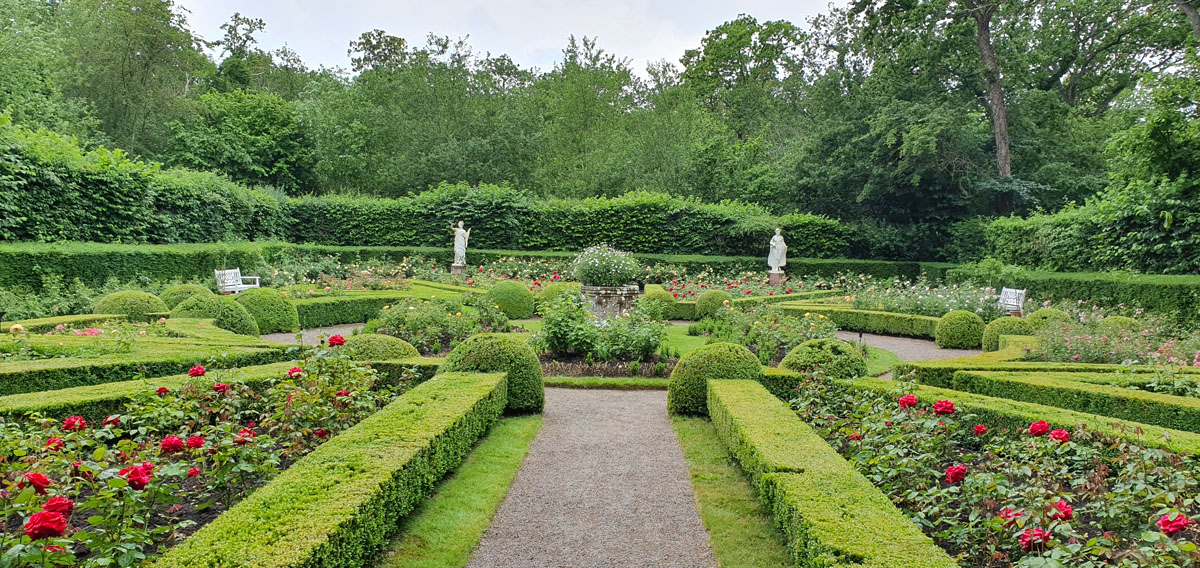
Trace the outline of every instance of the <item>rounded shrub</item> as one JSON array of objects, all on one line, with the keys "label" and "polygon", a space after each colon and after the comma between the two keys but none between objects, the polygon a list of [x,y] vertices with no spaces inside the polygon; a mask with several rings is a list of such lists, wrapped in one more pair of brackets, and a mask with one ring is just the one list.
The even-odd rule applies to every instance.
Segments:
[{"label": "rounded shrub", "polygon": [[807,341],[793,348],[780,362],[780,367],[797,372],[808,373],[820,369],[828,378],[843,379],[853,379],[867,374],[866,360],[859,348],[847,342],[832,338],[821,338]]},{"label": "rounded shrub", "polygon": [[984,351],[995,351],[999,349],[999,340],[1002,335],[1031,335],[1033,332],[1033,327],[1027,320],[1010,316],[1005,316],[996,319],[989,323],[985,326],[982,341],[982,346]]},{"label": "rounded shrub", "polygon": [[212,294],[214,295],[196,295],[182,302],[171,311],[171,318],[192,318],[213,319],[217,327],[236,333],[246,335],[259,335],[259,330],[256,321],[246,308],[231,297]]},{"label": "rounded shrub", "polygon": [[726,301],[731,300],[731,295],[722,290],[709,290],[700,295],[696,301],[696,316],[698,320],[715,314],[718,310],[723,308]]},{"label": "rounded shrub", "polygon": [[577,297],[581,294],[581,285],[577,283],[567,282],[552,282],[544,286],[536,298],[536,302],[539,308],[550,305],[556,299],[562,295],[569,295]]},{"label": "rounded shrub", "polygon": [[505,372],[507,376],[508,399],[507,410],[511,413],[521,413],[540,412],[544,405],[544,390],[541,364],[533,350],[524,342],[508,335],[485,333],[471,336],[452,350],[440,368],[440,372]]},{"label": "rounded shrub", "polygon": [[1041,308],[1026,316],[1025,319],[1035,331],[1050,322],[1066,322],[1071,319],[1065,311],[1053,308]]},{"label": "rounded shrub", "polygon": [[533,295],[524,285],[509,281],[497,283],[488,292],[488,297],[511,319],[524,319],[532,316],[534,312]]},{"label": "rounded shrub", "polygon": [[1101,320],[1099,324],[1100,331],[1108,335],[1117,336],[1122,336],[1128,334],[1139,333],[1144,328],[1143,324],[1134,318],[1125,316],[1109,316]]},{"label": "rounded shrub", "polygon": [[129,290],[110,293],[99,299],[93,306],[92,313],[97,314],[118,314],[125,315],[130,321],[147,322],[153,318],[149,314],[166,312],[170,309],[160,298],[146,292]]},{"label": "rounded shrub", "polygon": [[193,296],[202,294],[213,295],[213,292],[208,288],[204,286],[195,284],[182,284],[169,287],[160,294],[160,298],[164,301],[168,309],[173,309],[181,302]]},{"label": "rounded shrub", "polygon": [[257,323],[260,333],[290,332],[300,327],[297,308],[294,302],[276,290],[265,288],[258,288],[244,291],[234,296],[237,302],[244,306]]},{"label": "rounded shrub", "polygon": [[650,304],[654,305],[655,312],[665,318],[670,318],[674,312],[674,306],[677,301],[671,293],[660,287],[656,287],[647,291],[638,301],[643,304]]},{"label": "rounded shrub", "polygon": [[941,348],[975,349],[981,347],[985,324],[978,314],[963,310],[953,310],[942,317],[938,322],[935,328],[935,343]]},{"label": "rounded shrub", "polygon": [[668,411],[674,414],[707,415],[707,380],[712,379],[741,379],[762,381],[764,374],[763,368],[756,356],[746,346],[730,343],[713,343],[699,348],[682,357],[672,371],[668,386]]},{"label": "rounded shrub", "polygon": [[354,359],[364,361],[381,361],[419,357],[419,351],[409,343],[401,339],[391,336],[373,333],[354,334],[346,340],[345,346],[353,350]]}]

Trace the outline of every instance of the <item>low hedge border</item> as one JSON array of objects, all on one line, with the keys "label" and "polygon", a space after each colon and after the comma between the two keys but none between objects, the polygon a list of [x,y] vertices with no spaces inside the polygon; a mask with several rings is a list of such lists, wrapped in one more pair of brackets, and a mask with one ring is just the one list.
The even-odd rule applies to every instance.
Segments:
[{"label": "low hedge border", "polygon": [[375,554],[384,549],[399,526],[398,521],[428,496],[437,481],[458,466],[477,440],[500,418],[507,403],[504,374],[440,374],[403,395],[399,399],[324,444],[152,563],[157,568],[238,566],[262,568],[353,568],[368,565]]},{"label": "low hedge border", "polygon": [[301,328],[306,329],[364,322],[371,318],[378,316],[383,307],[404,299],[415,297],[412,293],[401,291],[369,291],[365,292],[349,292],[345,295],[322,297],[297,300],[296,305]]},{"label": "low hedge border", "polygon": [[953,374],[949,384],[933,385],[983,395],[1040,404],[1125,420],[1135,420],[1168,428],[1200,433],[1200,398],[1172,395],[1110,385],[1080,381],[1073,378],[1078,373],[1021,373],[978,371],[960,371]]},{"label": "low hedge border", "polygon": [[[816,291],[802,292],[772,296],[755,296],[739,298],[735,298],[730,301],[731,305],[742,307],[750,307],[758,305],[771,304],[792,301],[811,300],[835,296],[839,293],[833,290],[818,290]],[[692,300],[676,301],[672,306],[671,312],[666,315],[668,319],[694,321],[699,319],[696,313],[696,302]],[[647,284],[646,292],[656,287],[662,289],[661,285]]]},{"label": "low hedge border", "polygon": [[929,538],[876,487],[844,459],[789,408],[757,382],[745,380],[711,380],[708,389],[708,409],[718,435],[748,474],[785,536],[788,548],[797,567],[850,565],[866,567],[954,568],[958,565]]},{"label": "low hedge border", "polygon": [[861,310],[832,306],[826,304],[786,303],[783,306],[785,312],[794,315],[801,316],[807,313],[824,315],[843,330],[858,331],[887,335],[933,339],[935,329],[940,318],[926,316],[867,310]]},{"label": "low hedge border", "polygon": [[27,333],[38,334],[54,331],[58,325],[63,325],[68,329],[74,329],[92,327],[93,325],[115,320],[120,321],[126,320],[126,316],[119,314],[81,314],[13,321],[4,321],[0,333],[7,333],[10,327],[15,324],[21,325]]},{"label": "low hedge border", "polygon": [[[924,385],[918,385],[911,393],[927,404],[942,400],[952,400],[958,408],[976,415],[989,427],[1007,428],[1016,431],[1026,430],[1033,421],[1044,420],[1055,427],[1069,429],[1081,424],[1095,432],[1112,435],[1138,444],[1194,454],[1200,451],[1200,434],[1136,422],[1117,419],[1029,402],[1025,402]],[[894,392],[897,387],[896,381],[871,377],[866,377],[848,381],[835,381],[834,384],[849,391],[866,389],[886,393]]]},{"label": "low hedge border", "polygon": [[[1025,345],[1017,341],[997,351],[962,357],[934,360],[904,362],[896,366],[894,373],[897,378],[910,373],[918,383],[933,385],[948,385],[957,371],[985,371],[1067,373],[1115,372],[1122,369],[1138,373],[1152,373],[1162,368],[1151,365],[1124,366],[1116,364],[1104,364],[1022,361],[1018,360],[1024,355]],[[1181,367],[1183,374],[1200,374],[1200,369]],[[1022,336],[1004,336],[1001,338],[1018,337]]]},{"label": "low hedge border", "polygon": [[669,382],[667,378],[627,377],[576,377],[555,376],[551,377],[544,377],[543,382],[544,386],[549,387],[583,389],[630,390],[667,390]]}]

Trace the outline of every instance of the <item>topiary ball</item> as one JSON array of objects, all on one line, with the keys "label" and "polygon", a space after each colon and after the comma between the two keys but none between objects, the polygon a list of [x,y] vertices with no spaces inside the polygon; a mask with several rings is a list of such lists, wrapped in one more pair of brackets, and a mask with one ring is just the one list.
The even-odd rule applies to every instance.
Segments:
[{"label": "topiary ball", "polygon": [[648,288],[646,292],[637,302],[644,304],[654,304],[660,314],[665,318],[670,318],[674,312],[674,307],[677,301],[673,294],[660,287]]},{"label": "topiary ball", "polygon": [[540,412],[544,405],[544,390],[541,364],[533,350],[525,342],[507,335],[486,333],[471,336],[451,351],[440,368],[439,372],[507,372],[508,398],[507,410],[511,413],[525,413]]},{"label": "topiary ball", "polygon": [[719,310],[725,307],[725,302],[731,300],[731,296],[727,292],[720,290],[709,290],[700,295],[696,301],[696,306],[695,310],[697,319],[701,319],[715,314]]},{"label": "topiary ball", "polygon": [[786,369],[803,373],[811,373],[819,368],[828,378],[841,379],[853,379],[867,374],[866,360],[859,348],[847,342],[832,338],[821,338],[807,341],[793,348],[780,362],[780,367]]},{"label": "topiary ball", "polygon": [[515,282],[508,281],[498,283],[488,291],[488,297],[511,319],[522,319],[531,317],[534,312],[533,294],[523,285]]},{"label": "topiary ball", "polygon": [[935,343],[941,348],[976,349],[981,347],[985,324],[978,314],[963,310],[953,310],[942,317],[935,328]]},{"label": "topiary ball", "polygon": [[243,305],[228,296],[215,295],[196,295],[182,302],[171,311],[171,318],[190,318],[213,319],[216,326],[234,333],[257,336],[259,333],[256,321]]},{"label": "topiary ball", "polygon": [[118,314],[125,315],[130,321],[147,322],[153,318],[149,314],[168,312],[168,306],[158,297],[148,293],[140,291],[129,290],[110,293],[99,300],[93,305],[92,314]]},{"label": "topiary ball", "polygon": [[1033,326],[1027,321],[1020,318],[1009,316],[1004,316],[992,321],[985,326],[982,342],[983,351],[995,351],[999,349],[999,340],[1002,335],[1031,335],[1033,332]]},{"label": "topiary ball", "polygon": [[762,382],[764,371],[757,357],[746,346],[730,343],[713,343],[699,348],[682,357],[672,371],[668,386],[668,412],[675,414],[707,415],[707,380],[712,379],[744,379]]},{"label": "topiary ball", "polygon": [[160,295],[161,298],[169,309],[173,309],[181,302],[193,296],[202,294],[213,295],[213,292],[207,287],[195,284],[182,284],[169,287]]},{"label": "topiary ball", "polygon": [[1041,308],[1026,316],[1025,319],[1035,331],[1052,322],[1066,322],[1071,320],[1065,311],[1053,308]]},{"label": "topiary ball", "polygon": [[1101,320],[1099,324],[1099,328],[1102,333],[1113,336],[1121,336],[1138,333],[1146,326],[1134,318],[1123,316],[1108,316]]},{"label": "topiary ball", "polygon": [[294,302],[279,291],[268,288],[258,288],[244,291],[233,296],[237,302],[244,306],[256,322],[261,334],[280,332],[291,332],[300,328],[297,308]]},{"label": "topiary ball", "polygon": [[364,361],[383,361],[416,357],[420,355],[417,349],[409,343],[396,337],[373,333],[363,333],[349,337],[346,341],[345,346],[353,350],[354,359]]},{"label": "topiary ball", "polygon": [[578,283],[564,282],[553,282],[544,286],[535,299],[536,303],[539,308],[547,306],[561,295],[571,295],[579,298],[581,291],[581,285]]}]

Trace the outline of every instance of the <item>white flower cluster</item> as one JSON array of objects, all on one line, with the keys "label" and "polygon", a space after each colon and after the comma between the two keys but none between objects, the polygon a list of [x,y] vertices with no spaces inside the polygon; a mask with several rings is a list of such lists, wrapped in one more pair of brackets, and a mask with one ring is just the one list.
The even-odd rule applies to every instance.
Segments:
[{"label": "white flower cluster", "polygon": [[577,256],[574,262],[574,278],[585,285],[604,286],[621,286],[633,284],[641,271],[641,267],[639,263],[630,253],[618,250],[604,243],[586,249]]}]

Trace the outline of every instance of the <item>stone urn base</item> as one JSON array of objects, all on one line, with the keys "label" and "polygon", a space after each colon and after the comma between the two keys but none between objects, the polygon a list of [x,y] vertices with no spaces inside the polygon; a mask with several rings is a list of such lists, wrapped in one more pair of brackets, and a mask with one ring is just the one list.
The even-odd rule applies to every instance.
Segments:
[{"label": "stone urn base", "polygon": [[582,299],[589,310],[598,320],[603,321],[623,315],[633,308],[635,302],[641,295],[639,287],[635,285],[614,287],[602,286],[591,286],[585,285],[581,287]]},{"label": "stone urn base", "polygon": [[451,264],[450,267],[450,274],[453,276],[460,276],[464,274],[465,265]]},{"label": "stone urn base", "polygon": [[776,271],[768,271],[768,284],[773,287],[778,286],[782,283],[785,273],[782,271],[774,272]]}]

